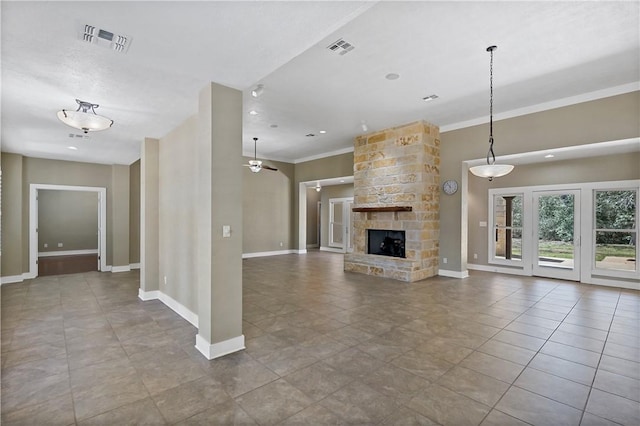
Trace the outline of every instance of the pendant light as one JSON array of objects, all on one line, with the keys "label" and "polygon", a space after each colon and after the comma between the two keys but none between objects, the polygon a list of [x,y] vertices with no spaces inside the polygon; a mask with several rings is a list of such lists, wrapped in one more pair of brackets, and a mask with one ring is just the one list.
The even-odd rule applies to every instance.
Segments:
[{"label": "pendant light", "polygon": [[486,49],[490,54],[490,124],[489,147],[486,159],[487,163],[488,164],[471,167],[470,172],[476,176],[486,178],[491,181],[496,177],[504,176],[511,172],[514,167],[513,165],[499,164],[495,164],[495,155],[493,149],[494,140],[493,135],[493,53],[497,48],[497,46],[491,46]]},{"label": "pendant light", "polygon": [[99,104],[94,104],[76,99],[76,101],[79,105],[77,111],[70,111],[63,109],[57,113],[57,117],[65,124],[71,127],[78,129],[83,130],[85,134],[91,131],[97,131],[104,130],[112,126],[115,121],[100,115],[95,112],[95,108],[99,108]]}]

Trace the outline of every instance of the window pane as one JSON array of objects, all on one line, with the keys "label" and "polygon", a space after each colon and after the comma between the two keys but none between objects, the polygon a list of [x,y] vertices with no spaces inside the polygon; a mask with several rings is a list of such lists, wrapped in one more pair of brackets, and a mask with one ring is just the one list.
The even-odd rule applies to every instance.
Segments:
[{"label": "window pane", "polygon": [[630,190],[625,190],[621,191],[596,191],[595,211],[596,221],[596,229],[624,229],[629,230],[636,229],[635,219],[636,213],[636,191]]},{"label": "window pane", "polygon": [[634,232],[611,232],[597,231],[596,236],[595,261],[596,268],[601,269],[610,269],[630,271],[635,271],[637,267],[636,264],[636,246],[637,234]]},{"label": "window pane", "polygon": [[511,195],[507,196],[496,196],[494,199],[494,206],[495,226],[500,227],[506,226],[507,227],[522,227],[522,195]]},{"label": "window pane", "polygon": [[522,229],[512,229],[498,228],[496,231],[495,256],[496,259],[502,259],[518,261],[522,261],[522,249],[521,245],[522,237]]},{"label": "window pane", "polygon": [[342,229],[342,225],[340,224],[332,224],[332,235],[333,243],[342,244],[343,240]]}]

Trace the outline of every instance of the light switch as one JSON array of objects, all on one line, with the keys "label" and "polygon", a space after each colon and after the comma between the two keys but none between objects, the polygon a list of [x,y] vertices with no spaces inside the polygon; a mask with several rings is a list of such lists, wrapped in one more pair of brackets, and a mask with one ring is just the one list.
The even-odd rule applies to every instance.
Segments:
[{"label": "light switch", "polygon": [[223,225],[223,229],[222,230],[223,234],[223,238],[230,238],[231,236],[231,227],[228,225]]}]

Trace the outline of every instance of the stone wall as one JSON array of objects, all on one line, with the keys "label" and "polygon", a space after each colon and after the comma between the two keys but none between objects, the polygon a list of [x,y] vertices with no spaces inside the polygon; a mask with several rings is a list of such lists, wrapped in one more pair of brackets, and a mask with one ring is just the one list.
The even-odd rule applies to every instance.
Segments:
[{"label": "stone wall", "polygon": [[[344,270],[386,277],[411,282],[437,275],[439,254],[439,179],[440,150],[439,127],[421,121],[361,136],[355,138],[354,163],[354,207],[412,207],[410,212],[354,212],[354,251],[345,255]],[[405,250],[407,258],[398,258],[367,254],[367,229],[405,230],[406,234]]]}]

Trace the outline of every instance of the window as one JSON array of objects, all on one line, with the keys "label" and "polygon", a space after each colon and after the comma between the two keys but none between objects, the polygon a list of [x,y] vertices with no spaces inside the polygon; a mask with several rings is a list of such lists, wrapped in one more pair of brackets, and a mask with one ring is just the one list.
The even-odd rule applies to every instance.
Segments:
[{"label": "window", "polygon": [[596,270],[613,270],[633,272],[637,271],[637,203],[638,193],[636,189],[627,190],[594,190],[594,213],[595,217],[594,224],[594,265]]},{"label": "window", "polygon": [[492,261],[503,261],[507,263],[522,263],[522,244],[523,222],[523,194],[496,194],[493,198],[493,228],[494,240],[492,246]]}]

